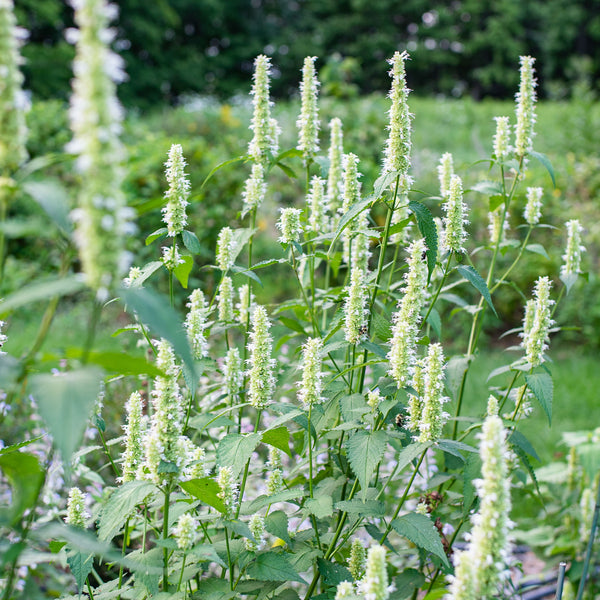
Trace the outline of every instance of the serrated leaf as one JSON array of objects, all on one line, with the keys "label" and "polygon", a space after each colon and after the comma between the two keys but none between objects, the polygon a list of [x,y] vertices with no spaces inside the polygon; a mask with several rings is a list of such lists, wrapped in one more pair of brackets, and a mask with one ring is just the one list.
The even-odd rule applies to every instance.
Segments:
[{"label": "serrated leaf", "polygon": [[235,433],[231,433],[222,438],[217,449],[217,464],[221,466],[230,466],[233,471],[233,476],[237,477],[251,457],[258,444],[261,440],[262,434],[256,433],[244,435]]},{"label": "serrated leaf", "polygon": [[539,457],[536,451],[531,443],[524,434],[517,430],[514,430],[508,439],[508,442],[519,447],[520,448],[529,455],[536,459],[537,461],[541,462]]},{"label": "serrated leaf", "polygon": [[530,151],[529,154],[540,162],[548,172],[551,178],[554,187],[556,190],[556,183],[554,171],[551,162],[548,157],[544,154],[534,151]]},{"label": "serrated leaf", "polygon": [[230,530],[237,535],[248,539],[252,541],[257,542],[256,541],[250,529],[249,528],[248,524],[238,519],[224,519],[222,522],[225,527]]},{"label": "serrated leaf", "polygon": [[387,355],[387,351],[383,347],[368,340],[362,340],[359,345],[380,358],[386,359]]},{"label": "serrated leaf", "polygon": [[71,456],[78,447],[81,441],[93,407],[98,397],[103,376],[102,371],[94,367],[87,367],[81,369],[67,372],[57,376],[46,374],[37,374],[30,377],[29,384],[29,390],[36,400],[40,413],[53,437],[54,445],[60,452],[65,464],[70,464]]},{"label": "serrated leaf", "polygon": [[381,341],[386,342],[391,338],[392,332],[392,327],[390,321],[377,312],[372,315],[372,322],[374,329],[376,335]]},{"label": "serrated leaf", "polygon": [[219,496],[221,492],[219,485],[215,480],[209,477],[194,479],[183,482],[179,484],[182,489],[193,497],[197,498],[203,503],[213,507],[219,512],[226,513],[227,509],[223,501]]},{"label": "serrated leaf", "polygon": [[70,209],[70,202],[68,192],[58,180],[51,180],[47,179],[42,181],[30,181],[22,183],[22,189],[36,201],[59,228],[68,235],[72,232],[73,226],[69,217]]},{"label": "serrated leaf", "polygon": [[291,542],[288,531],[288,517],[282,510],[278,510],[271,513],[266,517],[264,522],[266,531],[290,544]]},{"label": "serrated leaf", "polygon": [[430,444],[428,443],[422,443],[416,442],[407,446],[403,449],[399,455],[397,460],[398,464],[397,468],[397,472],[401,473],[402,469],[419,457],[424,452],[429,448]]},{"label": "serrated leaf", "polygon": [[388,436],[384,431],[373,431],[359,430],[347,440],[347,452],[349,461],[353,471],[358,478],[361,486],[361,492],[364,500],[370,480],[377,466],[381,461],[386,448]]},{"label": "serrated leaf", "polygon": [[213,562],[223,567],[226,566],[225,562],[219,557],[213,545],[209,544],[198,544],[189,550],[188,554],[193,557],[199,562]]},{"label": "serrated leaf", "polygon": [[488,287],[485,281],[477,271],[475,268],[470,265],[460,265],[455,269],[466,279],[468,280],[483,297],[498,318],[498,315],[493,304]]},{"label": "serrated leaf", "polygon": [[176,355],[180,357],[184,364],[184,369],[187,374],[186,381],[192,394],[196,391],[197,379],[195,372],[195,365],[188,340],[179,317],[168,301],[163,297],[150,290],[143,288],[121,288],[120,294],[127,307],[128,312],[138,317],[140,321],[147,325],[156,336],[166,339],[171,345]]},{"label": "serrated leaf", "polygon": [[460,452],[467,453],[477,453],[478,450],[468,445],[458,441],[454,440],[447,439],[439,440],[437,445],[441,450],[459,458],[464,462],[465,460],[464,455]]},{"label": "serrated leaf", "polygon": [[158,239],[161,239],[167,236],[168,230],[165,226],[156,230],[152,233],[147,236],[145,242],[146,247]]},{"label": "serrated leaf", "polygon": [[398,178],[400,174],[396,171],[392,171],[388,172],[384,172],[375,182],[374,185],[373,198],[379,199],[390,187]]},{"label": "serrated leaf", "polygon": [[260,496],[245,506],[244,507],[244,514],[253,514],[266,506],[281,502],[289,502],[296,499],[304,497],[304,490],[300,487],[290,489],[283,490],[269,496],[265,495]]},{"label": "serrated leaf", "polygon": [[414,591],[422,586],[425,582],[425,576],[415,569],[405,569],[395,578],[394,582],[396,589],[390,596],[388,600],[406,600],[412,597]]},{"label": "serrated leaf", "polygon": [[221,163],[212,169],[202,183],[199,192],[203,192],[202,191],[204,187],[216,172],[225,167],[235,163],[247,160],[248,158],[246,155],[227,160]]},{"label": "serrated leaf", "polygon": [[319,495],[314,498],[309,498],[305,501],[304,506],[308,511],[311,514],[320,519],[332,516],[333,512],[333,504],[332,497],[328,495]]},{"label": "serrated leaf", "polygon": [[184,289],[187,289],[188,285],[189,276],[192,270],[194,263],[193,258],[188,255],[180,255],[180,261],[178,265],[174,268],[173,273]]},{"label": "serrated leaf", "polygon": [[427,251],[426,250],[429,278],[436,265],[438,245],[437,227],[429,210],[424,204],[414,201],[410,201],[408,207],[411,212],[415,215],[418,227],[425,240]]},{"label": "serrated leaf", "polygon": [[241,267],[237,265],[233,265],[230,270],[232,273],[244,275],[249,278],[255,281],[263,288],[262,280],[251,270],[246,269]]},{"label": "serrated leaf", "polygon": [[258,555],[253,563],[248,567],[247,571],[249,576],[255,579],[266,581],[296,581],[302,583],[306,583],[302,577],[296,571],[285,554],[269,552]]},{"label": "serrated leaf", "polygon": [[72,573],[75,579],[79,594],[81,594],[87,578],[93,567],[93,555],[85,555],[77,551],[75,551],[68,554],[67,558],[67,562]]},{"label": "serrated leaf", "polygon": [[449,565],[439,534],[430,518],[424,515],[416,513],[409,513],[392,521],[391,525],[398,534],[406,538],[420,548],[435,555],[440,558],[445,566],[449,567]]},{"label": "serrated leaf", "polygon": [[263,432],[261,441],[264,443],[275,447],[282,451],[291,457],[292,456],[289,444],[290,434],[288,428],[284,426],[280,426]]},{"label": "serrated leaf", "polygon": [[185,247],[191,254],[196,255],[201,253],[201,247],[200,243],[196,234],[192,232],[187,230],[182,230],[182,239]]},{"label": "serrated leaf", "polygon": [[552,377],[547,373],[539,373],[535,374],[525,374],[526,383],[542,407],[547,416],[550,425],[551,425],[552,415],[553,391],[554,387]]},{"label": "serrated leaf", "polygon": [[143,502],[148,496],[157,490],[153,483],[142,481],[131,481],[125,483],[113,493],[103,507],[99,521],[98,535],[99,539],[109,541],[116,535],[117,535],[127,520],[132,514],[137,506]]},{"label": "serrated leaf", "polygon": [[25,510],[30,509],[35,505],[42,486],[44,482],[44,473],[37,457],[29,453],[19,452],[18,447],[13,450],[0,454],[0,470],[11,485],[12,495],[9,505],[0,507],[0,524],[7,525],[13,525],[18,522]]},{"label": "serrated leaf", "polygon": [[338,584],[344,581],[352,582],[353,579],[348,569],[342,565],[327,561],[320,557],[317,557],[317,567],[325,585],[328,586],[333,586],[337,587]]},{"label": "serrated leaf", "polygon": [[354,394],[340,398],[339,403],[340,408],[344,421],[348,422],[357,421],[361,419],[363,415],[370,411],[369,407],[366,403],[365,397],[361,394]]},{"label": "serrated leaf", "polygon": [[52,298],[66,296],[85,289],[85,281],[79,276],[74,276],[59,278],[51,278],[25,286],[13,293],[7,296],[0,304],[0,315],[5,314],[24,305],[41,300],[48,300]]},{"label": "serrated leaf", "polygon": [[355,514],[364,517],[375,517],[380,518],[385,515],[385,504],[379,500],[369,499],[363,501],[359,499],[353,499],[349,500],[341,501],[335,503],[335,510],[341,510],[350,514]]}]

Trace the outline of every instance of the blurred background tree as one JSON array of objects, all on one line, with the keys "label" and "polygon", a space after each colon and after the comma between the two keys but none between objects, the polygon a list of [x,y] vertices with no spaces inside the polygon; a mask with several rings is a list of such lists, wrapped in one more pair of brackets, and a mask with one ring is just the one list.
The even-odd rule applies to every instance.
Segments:
[{"label": "blurred background tree", "polygon": [[[296,89],[303,56],[318,55],[321,68],[327,64],[324,81],[334,93],[368,92],[386,89],[389,79],[381,63],[397,49],[407,49],[411,53],[410,85],[419,92],[479,98],[489,96],[501,98],[511,96],[516,86],[518,55],[531,54],[537,58],[542,94],[563,98],[578,75],[572,60],[586,56],[589,63],[588,75],[594,88],[600,75],[600,2],[596,0],[403,0],[267,0],[154,0],[150,6],[145,0],[118,0],[120,15],[115,48],[125,59],[130,80],[119,88],[124,104],[144,108],[161,103],[174,103],[184,94],[214,95],[225,98],[247,91],[253,58],[261,52],[272,56],[274,65],[273,95],[284,96]],[[26,84],[36,98],[65,98],[73,51],[65,41],[65,30],[72,25],[72,9],[62,0],[19,0],[17,7],[19,21],[30,33],[29,43],[24,47]]]}]

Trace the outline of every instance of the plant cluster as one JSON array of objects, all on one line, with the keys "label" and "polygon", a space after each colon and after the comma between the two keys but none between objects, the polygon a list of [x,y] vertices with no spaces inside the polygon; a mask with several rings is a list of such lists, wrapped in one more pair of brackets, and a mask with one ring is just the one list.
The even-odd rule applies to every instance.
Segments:
[{"label": "plant cluster", "polygon": [[[256,57],[252,93],[253,116],[247,154],[212,169],[202,187],[234,164],[248,176],[238,193],[241,227],[222,226],[214,253],[215,290],[188,287],[201,246],[186,217],[195,184],[187,179],[185,149],[174,143],[166,157],[163,226],[146,237],[146,245],[157,247],[155,260],[139,265],[125,250],[124,235],[131,235],[133,219],[120,194],[120,109],[115,97],[120,62],[108,50],[113,9],[102,0],[75,1],[78,27],[71,119],[79,177],[77,209],[69,220],[61,200],[51,204],[41,185],[26,188],[60,230],[65,254],[58,278],[27,286],[2,300],[0,313],[7,316],[30,301],[49,299],[37,337],[24,357],[2,356],[3,414],[29,402],[35,419],[35,437],[1,448],[2,492],[8,506],[1,511],[4,599],[74,592],[81,598],[323,598],[404,599],[420,595],[470,600],[510,593],[511,582],[512,485],[527,489],[537,484],[530,460],[536,451],[518,428],[536,402],[551,419],[553,387],[548,351],[556,309],[581,272],[582,228],[570,219],[560,280],[539,277],[525,299],[516,359],[492,371],[477,414],[463,414],[465,386],[478,352],[484,313],[495,312],[493,293],[509,284],[542,220],[541,190],[529,188],[526,207],[516,206],[517,190],[527,185],[528,161],[538,158],[554,176],[546,157],[533,150],[536,86],[533,58],[522,57],[514,127],[507,117],[498,118],[489,169],[497,180],[482,182],[469,194],[489,197],[489,237],[478,247],[468,229],[469,197],[448,153],[440,159],[440,193],[424,199],[414,188],[411,167],[411,116],[404,69],[409,55],[397,51],[391,59],[388,136],[379,177],[370,191],[361,181],[359,156],[344,152],[344,125],[338,118],[329,123],[329,142],[322,145],[315,57],[304,60],[297,148],[281,151],[269,90],[271,66],[267,56]],[[39,355],[61,297],[75,294],[92,305],[87,340],[63,357]],[[276,232],[262,233],[258,224],[275,170],[295,180],[297,168],[304,170],[305,204],[281,208]],[[99,321],[117,303],[123,308],[117,334],[141,349],[119,354],[93,350]],[[294,281],[294,294],[278,303],[258,303],[255,296],[263,274],[276,267]],[[449,305],[470,319],[461,354],[447,355],[440,306]],[[110,437],[102,406],[107,393],[123,404],[122,433]],[[519,245],[503,247],[510,210],[524,210],[526,223]],[[261,235],[279,235],[279,255],[257,262],[254,245]],[[32,163],[2,165],[12,187],[27,186]],[[596,520],[588,499],[581,521],[594,537]],[[178,285],[189,294],[182,319],[174,290]],[[152,288],[161,272],[168,278],[168,297]],[[472,263],[476,252],[490,258],[483,276]],[[497,258],[505,247],[513,261],[501,270]],[[0,3],[0,16],[10,20],[10,1]],[[428,206],[440,206],[444,218],[434,219]],[[75,273],[74,251],[80,256],[81,273]]]}]

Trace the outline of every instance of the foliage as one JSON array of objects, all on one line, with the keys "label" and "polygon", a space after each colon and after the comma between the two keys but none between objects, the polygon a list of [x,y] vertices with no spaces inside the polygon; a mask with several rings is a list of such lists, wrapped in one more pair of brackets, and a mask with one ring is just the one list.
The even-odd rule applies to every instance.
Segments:
[{"label": "foliage", "polygon": [[[138,251],[128,277],[99,295],[82,273],[90,265],[77,262],[69,209],[94,210],[73,197],[79,183],[65,162],[63,180],[43,178],[53,167],[33,157],[2,184],[22,201],[27,193],[39,231],[46,231],[48,251],[55,261],[44,266],[46,276],[13,290],[15,275],[3,277],[0,342],[23,335],[11,326],[20,310],[40,301],[46,305],[37,331],[19,356],[3,352],[0,364],[1,411],[32,417],[3,434],[0,462],[2,492],[9,506],[0,515],[4,599],[75,594],[92,598],[335,598],[347,594],[379,600],[428,593],[432,598],[469,584],[475,596],[500,594],[509,562],[510,492],[540,495],[540,483],[531,464],[537,450],[522,430],[532,409],[551,421],[557,403],[548,348],[556,313],[577,291],[564,292],[578,272],[550,278],[519,269],[530,257],[544,256],[545,223],[530,223],[504,234],[509,210],[520,211],[536,157],[555,179],[550,160],[534,151],[487,157],[487,176],[453,200],[501,216],[494,236],[472,229],[462,248],[448,246],[450,229],[463,241],[464,213],[449,210],[447,191],[420,193],[419,168],[411,169],[409,120],[390,127],[390,145],[402,159],[379,176],[378,155],[368,140],[382,122],[371,115],[345,126],[351,144],[377,155],[366,161],[364,182],[356,175],[357,156],[345,157],[345,187],[328,191],[326,221],[312,227],[304,201],[313,175],[328,175],[326,152],[301,156],[288,118],[281,136],[283,151],[275,150],[273,123],[260,115],[255,105],[253,129],[269,142],[251,157],[235,137],[250,119],[224,127],[231,114],[221,105],[207,107],[208,117],[222,120],[184,154],[204,176],[202,186],[194,182],[189,200],[201,207],[194,219],[183,218],[188,188],[185,160],[168,164],[169,193],[160,177],[170,135],[148,132],[130,163],[125,185],[144,235],[127,241]],[[485,318],[500,333],[521,336],[514,359],[495,366],[467,412],[464,394],[483,345]],[[60,304],[90,309],[86,332],[70,347],[42,348]],[[252,164],[260,164],[270,191],[261,201],[243,208],[241,188]],[[289,208],[303,209],[301,220],[276,243],[272,219],[275,192]],[[591,482],[599,468],[595,439],[581,457]],[[470,530],[475,534],[459,560],[451,560],[457,541]],[[111,334],[118,339],[120,353],[99,348]],[[12,211],[1,223],[7,231],[19,224],[20,215]],[[165,198],[180,205],[159,222]],[[347,206],[333,213],[328,208],[340,193]],[[585,532],[595,533],[586,503]],[[517,330],[507,308],[519,306]],[[219,156],[229,142],[237,158]],[[108,403],[121,409],[111,424]],[[25,228],[15,239],[28,241],[33,233]],[[324,106],[321,115],[338,112],[334,103]],[[391,115],[407,114],[408,107],[396,106]],[[342,104],[339,115],[361,107]],[[398,68],[394,86],[404,85]]]}]

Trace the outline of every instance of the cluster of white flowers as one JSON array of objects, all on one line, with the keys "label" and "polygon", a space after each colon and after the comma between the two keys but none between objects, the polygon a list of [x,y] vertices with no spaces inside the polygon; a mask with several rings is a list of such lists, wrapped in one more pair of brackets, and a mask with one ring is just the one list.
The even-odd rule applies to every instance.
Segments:
[{"label": "cluster of white flowers", "polygon": [[217,238],[216,259],[217,265],[222,272],[224,273],[230,269],[233,265],[235,260],[236,242],[231,228],[226,226],[221,229]]},{"label": "cluster of white flowers", "polygon": [[259,161],[252,164],[251,174],[245,183],[244,190],[242,194],[243,206],[242,216],[259,207],[262,203],[266,195],[267,185],[265,179],[264,167]]},{"label": "cluster of white flowers", "polygon": [[561,268],[561,276],[564,277],[581,273],[581,262],[582,254],[587,249],[582,245],[581,236],[583,229],[578,220],[574,219],[567,221],[566,226],[568,235],[565,253],[562,258],[564,262]]},{"label": "cluster of white flowers", "polygon": [[223,502],[227,510],[226,516],[233,517],[235,513],[238,503],[238,497],[239,493],[238,488],[238,484],[231,466],[223,466],[219,468],[217,479],[217,483],[220,489],[218,496]]},{"label": "cluster of white flowers", "polygon": [[408,270],[404,277],[405,284],[404,293],[392,318],[393,323],[390,350],[387,356],[390,363],[388,373],[392,376],[399,386],[405,386],[410,383],[414,370],[416,338],[421,317],[420,313],[425,301],[425,292],[427,280],[427,266],[423,258],[426,249],[424,239],[415,240],[409,247]]},{"label": "cluster of white flowers", "polygon": [[107,25],[116,15],[116,8],[102,0],[71,0],[75,10],[75,21],[79,28],[76,32],[76,55],[73,67],[75,75],[69,113],[73,138],[67,149],[77,156],[77,166],[82,176],[77,209],[72,214],[76,227],[75,237],[88,284],[97,291],[100,298],[106,298],[112,285],[119,281],[128,268],[130,256],[124,251],[126,236],[134,231],[132,223],[133,211],[127,207],[121,189],[123,148],[119,140],[123,112],[116,96],[116,83],[124,79],[123,60],[107,47],[115,33]]},{"label": "cluster of white flowers", "polygon": [[280,209],[280,218],[277,224],[277,226],[281,233],[279,238],[279,242],[288,244],[294,242],[299,242],[301,233],[303,229],[300,221],[301,209],[288,207]]},{"label": "cluster of white flowers", "polygon": [[465,226],[469,222],[465,215],[466,209],[463,199],[463,190],[461,178],[457,175],[451,175],[446,196],[446,201],[444,205],[445,216],[443,221],[444,227],[444,242],[445,250],[457,253],[465,253],[464,243],[467,237]]},{"label": "cluster of white flowers", "polygon": [[539,277],[535,285],[534,292],[535,300],[528,301],[526,305],[522,337],[523,338],[522,345],[525,350],[527,362],[533,367],[538,366],[545,361],[544,352],[548,348],[549,336],[549,330],[554,322],[551,317],[551,306],[555,303],[550,298],[551,282],[548,277]]},{"label": "cluster of white flowers", "polygon": [[302,348],[302,379],[298,384],[298,399],[308,408],[320,403],[325,399],[322,396],[322,380],[325,374],[321,371],[322,361],[321,353],[323,348],[323,342],[321,338],[309,338]]},{"label": "cluster of white flowers", "polygon": [[527,200],[524,212],[524,220],[531,226],[537,225],[539,223],[541,216],[541,210],[542,204],[541,200],[543,193],[542,187],[527,187],[526,198]]},{"label": "cluster of white flowers", "polygon": [[299,132],[298,150],[302,152],[305,165],[309,162],[319,150],[319,123],[317,97],[319,84],[315,70],[314,63],[318,57],[305,57],[302,72],[302,80],[300,85],[301,99],[301,112],[297,121],[297,125]]},{"label": "cluster of white flowers", "polygon": [[126,424],[123,429],[125,433],[125,449],[123,453],[122,472],[121,481],[125,483],[136,479],[137,473],[144,457],[144,437],[146,433],[147,425],[147,418],[143,413],[143,401],[139,392],[133,392],[130,396],[125,406],[126,410],[127,418]]},{"label": "cluster of white flowers", "polygon": [[535,109],[536,94],[535,90],[537,82],[534,76],[534,66],[535,59],[528,56],[520,56],[520,84],[519,91],[516,95],[516,100],[517,104],[516,111],[517,122],[516,127],[515,151],[518,157],[522,157],[532,150],[532,141],[534,134],[534,125],[536,120]]},{"label": "cluster of white flowers", "polygon": [[257,305],[252,314],[252,329],[248,346],[250,357],[248,361],[249,368],[246,374],[248,378],[248,400],[255,408],[264,409],[271,400],[274,392],[276,382],[274,372],[277,362],[272,356],[272,337],[269,332],[271,325],[266,310],[263,306]]},{"label": "cluster of white flowers", "polygon": [[336,117],[329,122],[330,132],[330,144],[328,152],[329,166],[327,185],[327,200],[331,217],[331,225],[333,231],[337,228],[337,216],[342,204],[341,199],[343,195],[343,134],[342,123],[340,119]]},{"label": "cluster of white flowers", "polygon": [[186,305],[189,309],[184,324],[194,357],[198,359],[208,356],[209,347],[207,337],[204,331],[208,328],[207,318],[210,312],[208,304],[201,289],[195,289],[189,297],[189,301]]},{"label": "cluster of white flowers", "polygon": [[254,111],[250,127],[254,134],[248,149],[248,154],[257,162],[265,164],[268,158],[268,153],[275,155],[278,149],[278,124],[271,116],[271,108],[269,82],[271,65],[270,58],[264,55],[259,55],[255,60],[255,68],[251,93],[253,100]]},{"label": "cluster of white flowers", "polygon": [[185,168],[186,164],[181,145],[177,144],[173,144],[170,149],[167,162],[165,163],[166,169],[165,174],[169,187],[164,196],[168,203],[162,208],[163,220],[167,226],[168,235],[173,237],[182,232],[187,222],[186,208],[188,204],[187,200],[190,193],[190,183],[186,177]]}]

